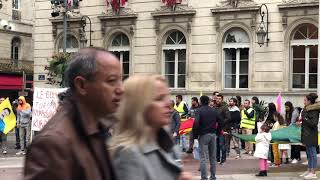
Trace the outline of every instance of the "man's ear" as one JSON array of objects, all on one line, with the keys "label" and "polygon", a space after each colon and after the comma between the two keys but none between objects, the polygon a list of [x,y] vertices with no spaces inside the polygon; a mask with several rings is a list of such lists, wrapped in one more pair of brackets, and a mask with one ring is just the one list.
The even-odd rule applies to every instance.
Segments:
[{"label": "man's ear", "polygon": [[74,85],[76,92],[77,92],[81,95],[86,95],[87,93],[87,80],[84,78],[80,76],[77,76],[74,80]]}]

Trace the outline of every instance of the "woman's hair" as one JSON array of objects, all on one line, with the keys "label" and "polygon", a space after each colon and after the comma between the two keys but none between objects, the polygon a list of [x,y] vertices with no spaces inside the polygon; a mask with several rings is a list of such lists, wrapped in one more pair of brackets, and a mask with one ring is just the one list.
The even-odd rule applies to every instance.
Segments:
[{"label": "woman's hair", "polygon": [[316,100],[318,97],[318,95],[314,93],[308,93],[310,94],[306,95],[307,100],[308,100],[312,103],[310,104],[314,104]]},{"label": "woman's hair", "polygon": [[283,117],[280,113],[276,112],[275,114],[274,112],[274,119],[278,121],[280,125],[285,125],[285,121]]},{"label": "woman's hair", "polygon": [[143,145],[151,140],[152,128],[148,125],[145,114],[147,110],[153,102],[156,95],[156,89],[155,84],[158,80],[158,82],[166,83],[166,81],[163,77],[158,75],[140,76],[130,76],[124,83],[124,96],[119,108],[116,114],[118,121],[115,127],[115,134],[111,142],[111,149],[115,149],[119,146],[126,148],[132,147],[134,145]]},{"label": "woman's hair", "polygon": [[294,110],[293,104],[289,101],[287,101],[286,103],[285,101],[285,106],[289,107],[290,111],[288,112],[293,112]]},{"label": "woman's hair", "polygon": [[273,113],[276,112],[276,105],[273,103],[269,103],[268,106],[269,112]]},{"label": "woman's hair", "polygon": [[261,128],[260,129],[264,132],[268,133],[269,132],[271,128],[269,124],[265,123],[261,126]]},{"label": "woman's hair", "polygon": [[255,104],[259,104],[259,100],[258,97],[254,96],[253,98],[252,96],[252,100],[256,101],[255,102]]}]

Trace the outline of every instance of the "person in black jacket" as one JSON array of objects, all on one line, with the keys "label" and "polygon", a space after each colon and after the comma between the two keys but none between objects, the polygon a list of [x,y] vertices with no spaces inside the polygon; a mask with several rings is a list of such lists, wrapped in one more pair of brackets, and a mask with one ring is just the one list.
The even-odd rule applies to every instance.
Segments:
[{"label": "person in black jacket", "polygon": [[200,98],[201,106],[198,110],[196,115],[196,119],[193,128],[193,134],[195,138],[199,140],[199,145],[201,153],[200,163],[201,177],[202,180],[206,180],[208,179],[207,175],[206,160],[206,152],[208,152],[208,156],[209,156],[211,176],[210,178],[211,180],[215,180],[217,178],[215,177],[216,171],[216,140],[217,124],[220,124],[220,120],[218,116],[218,112],[212,108],[208,106],[209,102],[209,97],[207,96],[201,96]]},{"label": "person in black jacket", "polygon": [[320,108],[320,102],[315,103],[317,98],[318,98],[317,94],[313,93],[309,93],[304,99],[304,103],[305,107],[303,113],[302,119],[301,142],[306,146],[306,150],[308,162],[308,170],[300,176],[305,178],[306,179],[317,179],[317,177],[315,173],[315,170],[317,166],[317,151],[316,151],[318,143],[318,124]]},{"label": "person in black jacket", "polygon": [[230,124],[231,124],[229,132],[230,140],[228,137],[226,144],[227,142],[227,152],[229,148],[229,153],[230,151],[230,143],[233,142],[235,151],[236,151],[237,155],[236,159],[240,158],[240,139],[235,137],[236,136],[232,136],[232,134],[239,133],[241,118],[240,111],[238,107],[236,106],[237,102],[237,99],[233,98],[232,97],[229,101],[229,110],[231,118]]},{"label": "person in black jacket", "polygon": [[226,103],[223,102],[223,95],[218,93],[216,101],[216,105],[214,108],[218,113],[218,115],[221,120],[221,121],[218,126],[217,137],[218,135],[217,146],[217,162],[220,162],[221,166],[224,162],[225,163],[227,155],[226,142],[226,138],[228,135],[227,133],[230,128],[230,115],[229,110],[226,104]]},{"label": "person in black jacket", "polygon": [[178,144],[179,142],[180,137],[179,136],[180,121],[180,117],[179,112],[176,111],[174,107],[175,103],[172,99],[171,101],[170,107],[171,109],[171,125],[170,130],[171,130],[170,132],[173,138],[175,143]]}]

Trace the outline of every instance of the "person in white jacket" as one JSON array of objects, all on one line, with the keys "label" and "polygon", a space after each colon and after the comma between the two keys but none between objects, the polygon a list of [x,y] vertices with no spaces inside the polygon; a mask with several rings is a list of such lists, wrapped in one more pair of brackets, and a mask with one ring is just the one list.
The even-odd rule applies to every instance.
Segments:
[{"label": "person in white jacket", "polygon": [[270,132],[270,128],[268,124],[266,123],[264,123],[260,128],[258,133],[255,138],[256,144],[256,150],[254,154],[254,156],[260,159],[260,172],[255,176],[267,176],[268,167],[267,158],[268,160],[269,147],[272,137]]}]

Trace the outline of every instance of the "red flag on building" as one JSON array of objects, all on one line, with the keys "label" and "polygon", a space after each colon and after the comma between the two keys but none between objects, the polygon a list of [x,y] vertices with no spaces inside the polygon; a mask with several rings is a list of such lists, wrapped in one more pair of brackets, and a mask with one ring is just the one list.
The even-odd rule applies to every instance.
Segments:
[{"label": "red flag on building", "polygon": [[195,119],[193,118],[189,118],[187,119],[181,119],[180,127],[179,130],[179,134],[181,135],[186,134],[192,131],[192,129]]},{"label": "red flag on building", "polygon": [[183,1],[181,0],[162,0],[163,3],[169,6],[173,6],[177,3],[181,3]]},{"label": "red flag on building", "polygon": [[111,5],[112,9],[116,11],[117,11],[119,10],[121,6],[125,6],[126,4],[126,0],[106,0],[106,3],[108,7]]}]

